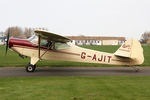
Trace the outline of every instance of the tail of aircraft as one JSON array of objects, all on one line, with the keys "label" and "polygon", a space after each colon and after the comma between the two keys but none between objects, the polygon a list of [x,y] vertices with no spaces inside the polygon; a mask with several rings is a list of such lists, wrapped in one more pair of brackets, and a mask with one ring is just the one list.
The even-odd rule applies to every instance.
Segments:
[{"label": "tail of aircraft", "polygon": [[128,40],[123,44],[122,45],[114,54],[114,55],[119,57],[128,58],[132,60],[133,62],[133,64],[138,64],[136,65],[141,64],[144,62],[143,49],[141,46],[140,42],[138,40],[134,39],[129,39],[131,40]]}]

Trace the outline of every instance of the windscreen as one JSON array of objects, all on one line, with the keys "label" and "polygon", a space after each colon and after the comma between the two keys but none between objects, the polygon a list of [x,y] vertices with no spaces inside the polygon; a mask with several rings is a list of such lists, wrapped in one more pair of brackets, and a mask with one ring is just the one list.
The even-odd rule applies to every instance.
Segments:
[{"label": "windscreen", "polygon": [[28,40],[34,44],[38,44],[38,37],[35,35],[33,35],[33,36],[28,39]]}]

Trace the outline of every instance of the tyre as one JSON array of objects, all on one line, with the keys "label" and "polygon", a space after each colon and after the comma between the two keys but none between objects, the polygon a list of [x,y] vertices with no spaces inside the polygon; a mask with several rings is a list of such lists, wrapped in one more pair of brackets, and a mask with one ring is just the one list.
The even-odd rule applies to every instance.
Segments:
[{"label": "tyre", "polygon": [[36,68],[36,65],[33,65],[29,63],[26,67],[26,72],[34,72]]}]

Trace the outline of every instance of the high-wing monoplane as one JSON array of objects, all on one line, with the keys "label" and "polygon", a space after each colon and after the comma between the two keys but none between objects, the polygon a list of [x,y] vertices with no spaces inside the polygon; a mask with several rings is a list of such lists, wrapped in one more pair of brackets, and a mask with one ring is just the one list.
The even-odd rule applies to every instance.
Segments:
[{"label": "high-wing monoplane", "polygon": [[8,47],[17,53],[22,56],[27,56],[31,58],[31,59],[28,65],[27,63],[26,70],[28,72],[34,72],[36,68],[36,63],[41,60],[48,60],[53,61],[51,60],[66,61],[78,62],[93,63],[103,64],[122,65],[138,65],[143,63],[144,59],[143,53],[143,49],[141,46],[141,45],[138,40],[134,39],[127,40],[125,43],[123,43],[121,47],[114,53],[110,53],[93,50],[82,48],[72,44],[71,42],[72,40],[63,36],[58,35],[53,33],[41,30],[35,30],[35,35],[34,35],[28,39],[22,39],[10,38],[9,40],[9,34],[7,35],[6,52],[7,54]]}]

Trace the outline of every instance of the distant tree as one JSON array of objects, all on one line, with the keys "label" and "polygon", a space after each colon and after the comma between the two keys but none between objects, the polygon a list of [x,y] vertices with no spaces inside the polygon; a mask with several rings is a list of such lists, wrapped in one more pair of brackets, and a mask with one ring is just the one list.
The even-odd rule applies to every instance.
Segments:
[{"label": "distant tree", "polygon": [[19,37],[22,33],[23,35],[23,31],[22,28],[21,28],[17,26],[13,27],[8,27],[5,32],[6,36],[9,32],[10,34],[10,36],[15,37]]},{"label": "distant tree", "polygon": [[146,43],[147,41],[150,37],[150,32],[144,32],[141,36],[140,42],[142,43]]},{"label": "distant tree", "polygon": [[31,28],[25,28],[24,33],[24,35],[28,37],[32,36],[33,33],[33,29]]},{"label": "distant tree", "polygon": [[2,37],[6,34],[4,32],[0,31],[0,37]]},{"label": "distant tree", "polygon": [[41,30],[46,30],[46,31],[49,29],[42,27],[44,28],[22,28],[17,26],[13,27],[15,26],[11,27],[8,27],[5,32],[6,36],[9,32],[10,34],[10,36],[13,37],[21,37],[26,38],[32,36],[34,34],[34,30],[38,29]]}]

